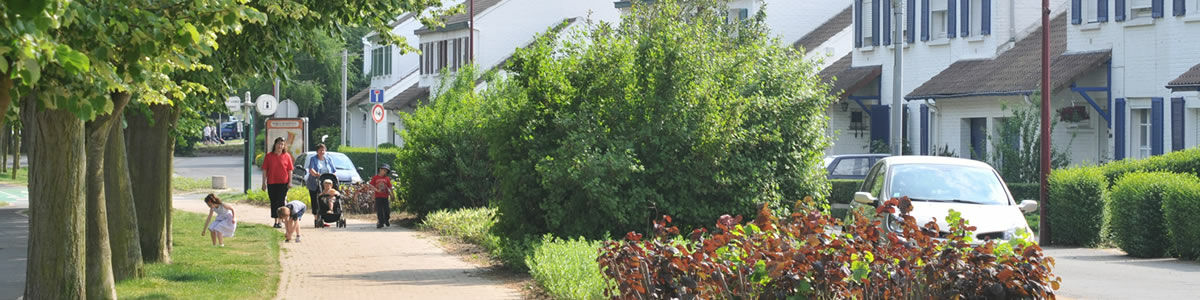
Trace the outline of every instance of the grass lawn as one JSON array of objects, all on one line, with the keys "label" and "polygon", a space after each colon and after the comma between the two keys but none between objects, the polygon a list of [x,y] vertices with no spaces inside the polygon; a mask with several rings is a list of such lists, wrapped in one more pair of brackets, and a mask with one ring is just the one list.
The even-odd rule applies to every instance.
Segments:
[{"label": "grass lawn", "polygon": [[28,183],[28,172],[27,168],[20,168],[15,179],[12,178],[11,168],[6,172],[0,175],[0,183],[27,185]]},{"label": "grass lawn", "polygon": [[186,192],[207,191],[211,190],[212,184],[211,179],[200,179],[178,176],[174,176],[172,179],[172,187],[177,192]]},{"label": "grass lawn", "polygon": [[172,264],[152,264],[146,266],[146,274],[144,278],[119,282],[117,286],[118,297],[127,299],[274,299],[279,281],[279,242],[282,236],[270,226],[244,223],[240,224],[235,237],[225,239],[225,247],[213,247],[208,236],[199,236],[206,215],[176,211],[173,215],[173,239]]}]

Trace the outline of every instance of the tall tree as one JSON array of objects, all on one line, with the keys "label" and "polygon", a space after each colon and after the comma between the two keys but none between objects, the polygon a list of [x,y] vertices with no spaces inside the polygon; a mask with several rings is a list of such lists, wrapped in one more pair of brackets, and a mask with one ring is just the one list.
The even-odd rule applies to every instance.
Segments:
[{"label": "tall tree", "polygon": [[112,267],[114,279],[118,281],[128,279],[140,277],[144,274],[143,263],[137,224],[136,208],[134,204],[125,140],[124,130],[121,125],[124,119],[122,115],[118,114],[118,118],[109,129],[109,139],[104,155],[105,183],[104,187],[108,217],[108,227],[112,258]]}]

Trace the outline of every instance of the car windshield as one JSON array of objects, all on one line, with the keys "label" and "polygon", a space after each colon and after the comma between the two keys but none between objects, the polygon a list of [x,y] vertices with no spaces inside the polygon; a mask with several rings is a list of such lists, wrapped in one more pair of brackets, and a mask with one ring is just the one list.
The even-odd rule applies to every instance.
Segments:
[{"label": "car windshield", "polygon": [[332,161],[335,168],[339,170],[355,170],[354,166],[350,159],[345,154],[339,153],[335,153],[327,152],[326,154],[330,157]]},{"label": "car windshield", "polygon": [[975,203],[993,205],[1008,205],[1007,193],[999,178],[991,169],[978,167],[953,165],[927,164],[901,164],[890,168],[890,191],[893,197],[907,196],[915,201],[952,202]]}]

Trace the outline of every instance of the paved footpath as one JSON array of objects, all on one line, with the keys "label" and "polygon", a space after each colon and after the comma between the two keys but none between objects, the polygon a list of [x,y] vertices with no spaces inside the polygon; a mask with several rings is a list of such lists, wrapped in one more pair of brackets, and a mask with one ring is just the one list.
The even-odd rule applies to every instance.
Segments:
[{"label": "paved footpath", "polygon": [[1045,253],[1055,259],[1054,274],[1063,278],[1061,289],[1056,294],[1061,299],[1195,299],[1200,298],[1200,263],[1169,258],[1147,259],[1133,258],[1116,249],[1069,248],[1047,247]]},{"label": "paved footpath", "polygon": [[[518,299],[522,294],[503,283],[483,276],[484,270],[478,266],[464,261],[438,247],[433,240],[424,237],[418,232],[396,226],[376,230],[373,222],[349,219],[347,228],[312,228],[312,215],[307,213],[301,221],[302,243],[282,243],[281,261],[282,271],[277,299]],[[272,224],[268,209],[255,206],[234,204],[240,222]],[[175,197],[174,207],[179,210],[208,213],[200,195],[184,195]],[[238,243],[235,237],[225,243]]]}]

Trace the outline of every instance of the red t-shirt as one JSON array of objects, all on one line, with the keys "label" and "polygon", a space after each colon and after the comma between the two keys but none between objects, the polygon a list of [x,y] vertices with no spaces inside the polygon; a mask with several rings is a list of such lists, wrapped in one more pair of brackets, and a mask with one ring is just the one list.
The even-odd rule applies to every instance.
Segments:
[{"label": "red t-shirt", "polygon": [[[390,196],[391,183],[389,176],[383,176],[377,175],[372,177],[370,184],[378,189],[375,193],[375,198],[386,198]],[[383,185],[383,188],[380,188],[380,185]]]},{"label": "red t-shirt", "polygon": [[273,152],[266,154],[264,158],[263,167],[267,177],[267,184],[285,184],[290,182],[291,178],[291,173],[294,168],[294,163],[293,159],[289,153],[277,154]]}]

